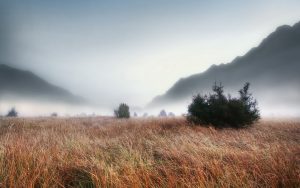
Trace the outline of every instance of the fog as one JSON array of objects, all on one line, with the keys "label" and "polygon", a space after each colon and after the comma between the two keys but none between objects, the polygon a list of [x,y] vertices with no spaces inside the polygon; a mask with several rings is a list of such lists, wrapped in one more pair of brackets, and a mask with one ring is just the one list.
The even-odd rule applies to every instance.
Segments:
[{"label": "fog", "polygon": [[[82,97],[94,105],[83,107],[38,103],[30,101],[1,101],[1,113],[3,114],[14,105],[21,114],[30,116],[35,114],[46,115],[54,111],[63,114],[78,114],[82,113],[111,115],[114,108],[121,102],[125,102],[133,107],[132,112],[137,110],[140,114],[147,112],[154,115],[158,114],[163,105],[157,109],[143,108],[156,96],[164,93],[180,78],[204,71],[212,65],[229,62],[237,56],[245,54],[248,50],[255,46],[279,25],[296,23],[300,17],[300,2],[295,0],[281,1],[263,1],[257,0],[245,2],[236,0],[230,1],[182,1],[176,0],[168,1],[120,1],[81,1],[55,0],[49,1],[27,0],[5,0],[0,2],[0,62],[13,67],[30,71],[52,84],[63,88],[78,96]],[[186,102],[182,105],[165,107],[167,111],[173,111],[178,115],[186,112]],[[270,114],[274,113],[268,108],[264,108]]]}]

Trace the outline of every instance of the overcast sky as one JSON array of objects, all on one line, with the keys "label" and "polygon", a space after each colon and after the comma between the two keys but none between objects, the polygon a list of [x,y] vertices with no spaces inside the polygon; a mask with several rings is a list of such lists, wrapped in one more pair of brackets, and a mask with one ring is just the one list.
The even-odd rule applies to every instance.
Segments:
[{"label": "overcast sky", "polygon": [[110,0],[104,1],[80,0],[51,0],[47,1],[37,0],[2,0],[1,4],[0,21],[1,26],[0,33],[1,44],[0,49],[0,61],[16,67],[32,71],[53,84],[63,87],[78,95],[82,96],[105,106],[113,106],[121,102],[126,102],[133,105],[142,106],[149,102],[155,95],[162,94],[180,78],[204,71],[213,64],[228,63],[238,55],[242,55],[257,44],[278,26],[285,24],[291,25],[300,20],[300,0],[263,0],[242,1],[238,0],[224,1],[218,0],[197,1],[187,0]]}]

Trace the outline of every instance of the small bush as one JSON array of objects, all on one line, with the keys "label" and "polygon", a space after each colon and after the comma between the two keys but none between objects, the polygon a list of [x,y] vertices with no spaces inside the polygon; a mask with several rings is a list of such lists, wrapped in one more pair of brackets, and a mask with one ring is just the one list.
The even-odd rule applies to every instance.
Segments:
[{"label": "small bush", "polygon": [[175,117],[175,114],[173,112],[169,112],[168,115],[170,117]]},{"label": "small bush", "polygon": [[58,114],[55,112],[54,111],[51,115],[51,117],[58,117]]},{"label": "small bush", "polygon": [[123,103],[121,103],[118,108],[118,109],[115,110],[114,113],[117,118],[130,118],[129,106],[127,104]]},{"label": "small bush", "polygon": [[213,88],[213,94],[203,96],[199,95],[194,96],[192,103],[189,105],[187,118],[189,122],[196,124],[207,125],[211,124],[212,125],[219,128],[226,127],[240,128],[248,126],[260,118],[259,111],[256,106],[257,104],[256,100],[253,99],[252,95],[248,92],[250,84],[246,83],[243,88],[239,91],[240,97],[238,98],[231,98],[231,96],[226,97],[224,94],[223,87],[221,84],[217,87],[216,82]]},{"label": "small bush", "polygon": [[158,116],[161,117],[166,117],[167,115],[167,114],[165,110],[161,110]]},{"label": "small bush", "polygon": [[13,108],[7,113],[6,117],[17,117],[18,116],[18,112],[14,109],[16,108]]}]

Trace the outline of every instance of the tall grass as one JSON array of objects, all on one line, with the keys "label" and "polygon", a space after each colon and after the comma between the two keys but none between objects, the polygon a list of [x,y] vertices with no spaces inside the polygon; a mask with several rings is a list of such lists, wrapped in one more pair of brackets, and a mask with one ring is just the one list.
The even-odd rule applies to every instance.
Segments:
[{"label": "tall grass", "polygon": [[221,130],[210,128],[188,126],[184,119],[146,119],[118,120],[110,118],[44,118],[26,119],[19,118],[15,119],[2,119],[0,127],[0,187],[300,187],[300,121],[296,120],[273,121],[269,120],[263,120],[250,128],[240,130],[226,129]]}]

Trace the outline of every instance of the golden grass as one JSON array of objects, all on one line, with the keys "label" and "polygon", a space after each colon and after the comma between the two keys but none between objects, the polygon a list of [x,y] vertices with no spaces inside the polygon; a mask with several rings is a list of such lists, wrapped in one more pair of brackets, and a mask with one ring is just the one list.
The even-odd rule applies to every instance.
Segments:
[{"label": "golden grass", "polygon": [[300,187],[300,120],[273,121],[264,119],[250,128],[239,130],[226,129],[218,130],[211,128],[188,126],[184,119],[180,118],[172,119],[142,119],[118,120],[111,118],[38,118],[26,119],[19,118],[15,119],[2,119],[0,127],[0,187]]}]

